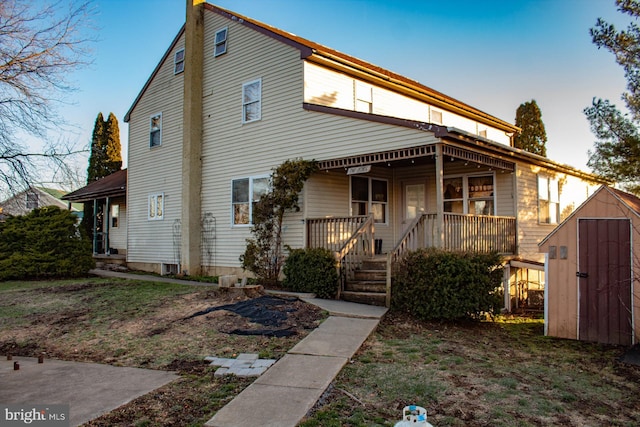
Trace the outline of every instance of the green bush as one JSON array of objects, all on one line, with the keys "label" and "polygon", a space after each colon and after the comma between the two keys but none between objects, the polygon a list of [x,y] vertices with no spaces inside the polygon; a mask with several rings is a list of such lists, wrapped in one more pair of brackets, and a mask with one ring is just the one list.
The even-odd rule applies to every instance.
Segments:
[{"label": "green bush", "polygon": [[501,286],[503,271],[501,257],[495,253],[488,254],[472,253],[456,253],[433,249],[421,249],[410,253],[402,260],[393,283],[392,294],[392,309],[409,313],[418,318],[426,320],[436,320],[478,319],[482,314],[496,315],[502,305]]},{"label": "green bush", "polygon": [[86,274],[95,264],[92,256],[91,243],[83,234],[81,228],[77,226],[76,217],[69,211],[54,207],[43,207],[23,216],[10,217],[4,222],[0,224],[0,280],[19,279],[33,279],[78,277]]},{"label": "green bush", "polygon": [[329,250],[322,248],[315,248],[311,249],[291,249],[282,271],[286,275],[282,285],[287,289],[298,292],[310,292],[315,293],[318,298],[334,298],[338,289],[338,278],[334,254]]}]

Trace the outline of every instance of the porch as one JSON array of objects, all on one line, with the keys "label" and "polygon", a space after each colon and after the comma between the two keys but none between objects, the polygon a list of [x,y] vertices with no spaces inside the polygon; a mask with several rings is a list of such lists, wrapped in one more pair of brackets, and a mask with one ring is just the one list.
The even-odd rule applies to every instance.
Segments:
[{"label": "porch", "polygon": [[495,251],[504,255],[515,255],[517,246],[516,221],[515,217],[482,216],[451,213],[443,213],[441,222],[438,214],[430,213],[416,216],[391,251],[381,255],[379,242],[376,242],[374,215],[352,217],[307,219],[307,247],[323,247],[335,253],[339,268],[339,285],[338,298],[386,306],[390,305],[393,269],[407,252],[430,247],[441,248],[448,251],[481,252]]}]

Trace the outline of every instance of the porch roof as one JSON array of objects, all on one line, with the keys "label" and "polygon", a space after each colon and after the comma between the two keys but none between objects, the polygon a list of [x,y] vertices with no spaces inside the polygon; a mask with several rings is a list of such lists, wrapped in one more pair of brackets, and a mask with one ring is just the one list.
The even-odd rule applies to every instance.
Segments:
[{"label": "porch roof", "polygon": [[[602,177],[578,169],[571,166],[555,162],[545,157],[499,143],[483,137],[453,127],[449,127],[423,122],[330,107],[306,103],[303,106],[305,110],[343,116],[361,120],[373,121],[379,123],[405,127],[425,132],[431,132],[444,142],[443,152],[444,156],[465,160],[470,162],[508,171],[514,171],[516,160],[576,176],[589,181],[606,184],[612,184]],[[423,146],[362,154],[339,158],[319,160],[319,169],[324,170],[378,163],[389,162],[424,157],[435,156],[435,143]]]},{"label": "porch roof", "polygon": [[93,182],[84,187],[63,196],[61,199],[78,202],[84,202],[107,197],[111,197],[126,196],[127,175],[127,170],[123,169],[116,172],[103,178]]}]

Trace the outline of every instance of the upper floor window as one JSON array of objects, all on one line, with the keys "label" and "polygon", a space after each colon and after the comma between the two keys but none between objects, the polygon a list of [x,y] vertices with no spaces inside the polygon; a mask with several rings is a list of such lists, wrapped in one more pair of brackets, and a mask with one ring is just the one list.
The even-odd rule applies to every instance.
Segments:
[{"label": "upper floor window", "polygon": [[387,223],[388,213],[388,182],[385,180],[366,177],[351,176],[351,205],[352,215],[356,216],[373,214],[375,223]]},{"label": "upper floor window", "polygon": [[161,144],[162,115],[163,114],[159,113],[154,115],[150,119],[150,147],[160,146]]},{"label": "upper floor window", "polygon": [[182,50],[178,50],[175,54],[174,61],[174,74],[178,74],[183,72],[184,71],[185,49],[180,49]]},{"label": "upper floor window", "polygon": [[227,49],[227,38],[228,28],[226,27],[217,31],[216,32],[215,37],[215,41],[214,56],[216,57],[226,53]]},{"label": "upper floor window", "polygon": [[27,193],[26,194],[26,208],[29,209],[34,209],[38,208],[39,196],[37,193],[29,192]]},{"label": "upper floor window", "polygon": [[360,112],[369,113],[373,113],[372,102],[372,87],[369,85],[356,80],[354,81],[355,89],[355,110]]},{"label": "upper floor window", "polygon": [[253,214],[253,208],[263,195],[269,191],[269,177],[265,176],[259,177],[251,177],[233,180],[232,183],[232,225],[248,225],[252,224]]},{"label": "upper floor window", "polygon": [[243,122],[244,123],[260,120],[261,118],[261,78],[253,81],[243,84],[242,91]]},{"label": "upper floor window", "polygon": [[162,220],[164,211],[164,193],[153,194],[149,195],[148,202],[148,220]]},{"label": "upper floor window", "polygon": [[495,215],[495,205],[494,174],[488,175],[467,175],[445,178],[443,191],[444,205],[444,211],[454,213],[480,215]]},{"label": "upper floor window", "polygon": [[539,222],[545,224],[558,224],[560,214],[559,191],[559,184],[558,180],[542,175],[538,175],[538,198],[539,218]]}]

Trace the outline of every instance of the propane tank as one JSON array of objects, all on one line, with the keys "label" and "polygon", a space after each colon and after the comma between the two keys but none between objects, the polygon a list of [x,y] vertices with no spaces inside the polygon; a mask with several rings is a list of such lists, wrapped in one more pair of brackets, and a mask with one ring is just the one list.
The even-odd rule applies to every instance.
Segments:
[{"label": "propane tank", "polygon": [[414,405],[410,405],[403,408],[402,415],[402,421],[395,424],[395,427],[434,427],[429,423],[427,421],[427,413],[425,408],[418,406]]}]

